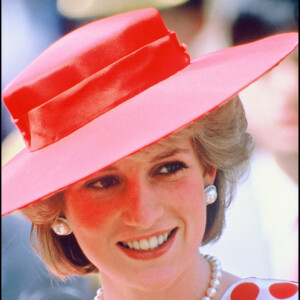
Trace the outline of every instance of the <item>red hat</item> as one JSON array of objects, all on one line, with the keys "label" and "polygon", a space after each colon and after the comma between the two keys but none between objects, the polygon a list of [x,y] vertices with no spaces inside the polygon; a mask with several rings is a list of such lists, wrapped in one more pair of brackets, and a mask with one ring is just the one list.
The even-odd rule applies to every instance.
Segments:
[{"label": "red hat", "polygon": [[14,80],[3,90],[3,99],[16,125],[22,134],[27,147],[6,164],[2,170],[2,211],[4,215],[60,190],[155,142],[219,106],[271,69],[295,49],[299,36],[295,33],[281,34],[252,43],[203,55],[191,62],[183,44],[179,44],[174,33],[167,30],[157,10],[153,9],[143,9],[106,18],[86,25],[61,38],[41,54]]}]

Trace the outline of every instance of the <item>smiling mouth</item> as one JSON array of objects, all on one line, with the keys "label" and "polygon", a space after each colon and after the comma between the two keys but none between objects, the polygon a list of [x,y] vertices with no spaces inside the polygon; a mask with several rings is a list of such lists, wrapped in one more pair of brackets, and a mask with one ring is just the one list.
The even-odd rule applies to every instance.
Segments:
[{"label": "smiling mouth", "polygon": [[118,242],[117,244],[122,247],[130,250],[139,251],[147,251],[156,249],[160,247],[168,241],[172,235],[176,232],[177,228],[174,228],[174,229],[170,231],[163,234],[156,235],[146,239],[128,241],[126,242]]}]

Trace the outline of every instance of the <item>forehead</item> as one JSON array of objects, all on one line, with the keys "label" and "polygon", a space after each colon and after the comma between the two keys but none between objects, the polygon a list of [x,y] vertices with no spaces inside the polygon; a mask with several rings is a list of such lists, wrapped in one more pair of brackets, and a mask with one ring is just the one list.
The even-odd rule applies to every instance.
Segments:
[{"label": "forehead", "polygon": [[[194,150],[191,139],[187,138],[178,137],[174,138],[171,136],[141,150],[131,155],[120,160],[109,166],[94,173],[74,184],[72,186],[76,187],[79,184],[97,176],[99,176],[99,174],[109,172],[113,170],[119,170],[122,166],[134,163],[154,163],[157,161],[161,160],[177,155],[185,155],[189,156],[197,157]],[[69,189],[69,187],[65,189]]]},{"label": "forehead", "polygon": [[126,160],[142,161],[146,160],[149,161],[161,159],[168,156],[174,155],[178,153],[183,153],[188,151],[186,150],[191,150],[192,146],[190,139],[180,136],[178,137],[170,136],[163,139],[125,158],[123,159]]}]

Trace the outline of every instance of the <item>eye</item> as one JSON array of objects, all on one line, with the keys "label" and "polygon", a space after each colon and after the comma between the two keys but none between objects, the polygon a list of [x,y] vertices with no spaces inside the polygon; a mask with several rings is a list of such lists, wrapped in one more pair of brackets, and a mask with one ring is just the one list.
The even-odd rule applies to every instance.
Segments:
[{"label": "eye", "polygon": [[174,161],[176,162],[172,162],[166,163],[160,166],[155,170],[154,175],[169,175],[177,173],[177,172],[186,168],[188,167],[185,164],[185,163],[178,161]]},{"label": "eye", "polygon": [[119,184],[120,182],[118,178],[114,176],[107,176],[100,178],[92,182],[87,184],[88,187],[96,189],[108,189],[113,187]]}]

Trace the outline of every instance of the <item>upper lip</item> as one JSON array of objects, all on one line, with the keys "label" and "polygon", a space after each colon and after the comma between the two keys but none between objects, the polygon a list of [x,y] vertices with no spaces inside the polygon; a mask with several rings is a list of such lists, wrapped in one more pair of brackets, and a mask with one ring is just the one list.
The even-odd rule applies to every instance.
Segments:
[{"label": "upper lip", "polygon": [[161,234],[168,233],[175,229],[177,227],[172,227],[172,228],[164,230],[157,231],[154,233],[142,235],[132,237],[128,238],[118,241],[119,242],[126,242],[124,243],[131,241],[146,239],[148,239],[154,236],[157,236]]}]

